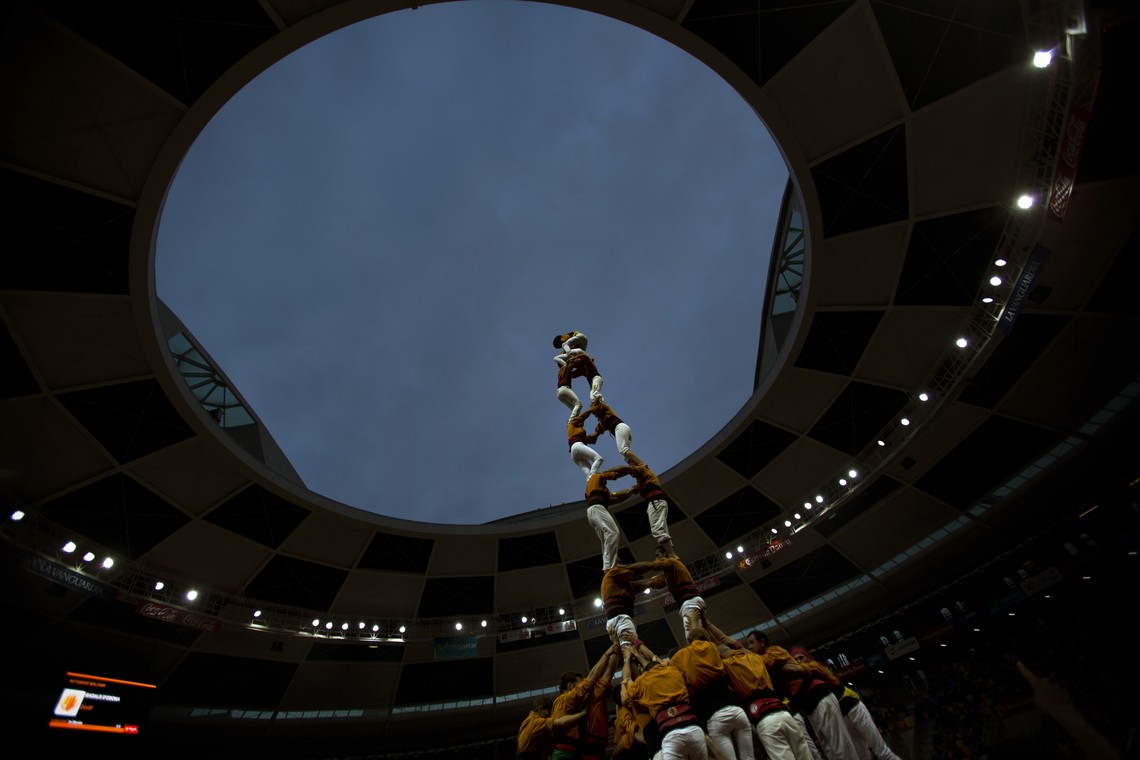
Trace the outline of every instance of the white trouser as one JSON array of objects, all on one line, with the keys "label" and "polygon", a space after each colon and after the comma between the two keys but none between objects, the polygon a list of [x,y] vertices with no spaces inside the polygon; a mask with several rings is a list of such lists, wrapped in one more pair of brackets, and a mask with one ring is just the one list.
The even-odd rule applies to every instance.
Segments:
[{"label": "white trouser", "polygon": [[793,717],[798,724],[805,738],[812,756],[813,760],[824,760],[811,734],[808,729],[804,716],[800,713],[795,713]]},{"label": "white trouser", "polygon": [[708,760],[708,751],[705,732],[700,725],[695,724],[683,728],[679,728],[668,732],[662,739],[661,750],[659,754],[662,760]]},{"label": "white trouser", "polygon": [[726,760],[755,760],[752,727],[747,715],[741,707],[734,705],[729,705],[714,712],[707,721],[707,732],[709,737]]},{"label": "white trouser", "polygon": [[572,418],[578,415],[581,411],[582,407],[578,395],[568,386],[561,386],[557,389],[556,398],[570,409],[570,417]]},{"label": "white trouser", "polygon": [[651,532],[653,536],[658,544],[662,543],[666,541],[671,541],[671,537],[669,533],[667,520],[668,516],[668,503],[663,499],[654,499],[649,502],[647,509]]},{"label": "white trouser", "polygon": [[614,518],[607,508],[595,503],[587,508],[587,519],[597,535],[602,545],[602,554],[603,572],[608,570],[616,564],[618,558],[619,538],[619,528]]},{"label": "white trouser", "polygon": [[684,601],[681,605],[679,612],[682,618],[684,631],[686,635],[686,641],[691,625],[690,614],[694,612],[702,613],[705,609],[705,602],[702,597],[698,596]]},{"label": "white trouser", "polygon": [[879,760],[900,760],[899,756],[891,750],[883,738],[868,708],[860,701],[844,717],[851,733],[861,760],[869,760],[871,752]]},{"label": "white trouser", "polygon": [[631,643],[638,638],[636,627],[631,617],[625,614],[619,614],[614,617],[607,620],[606,625],[607,632],[611,637],[616,639],[620,642],[628,641]]},{"label": "white trouser", "polygon": [[586,444],[580,441],[575,441],[570,448],[570,456],[572,460],[582,471],[584,475],[588,478],[599,470],[603,461],[603,457]]},{"label": "white trouser", "polygon": [[788,711],[780,710],[769,713],[761,718],[755,726],[757,740],[766,753],[769,760],[814,760],[805,733],[799,722]]},{"label": "white trouser", "polygon": [[616,446],[619,453],[624,459],[626,454],[631,450],[632,433],[630,428],[626,423],[622,422],[616,425],[612,433],[615,439]]},{"label": "white trouser", "polygon": [[857,751],[842,715],[837,698],[832,694],[827,694],[807,716],[821,746],[821,750],[828,760],[859,760]]}]

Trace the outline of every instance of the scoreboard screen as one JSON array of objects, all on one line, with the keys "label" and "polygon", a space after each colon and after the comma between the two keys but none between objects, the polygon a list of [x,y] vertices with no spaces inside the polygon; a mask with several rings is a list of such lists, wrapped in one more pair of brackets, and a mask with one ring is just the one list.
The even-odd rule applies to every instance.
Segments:
[{"label": "scoreboard screen", "polygon": [[152,696],[156,687],[152,684],[74,672],[67,672],[55,702],[49,724],[49,728],[129,735],[137,735],[149,711]]}]

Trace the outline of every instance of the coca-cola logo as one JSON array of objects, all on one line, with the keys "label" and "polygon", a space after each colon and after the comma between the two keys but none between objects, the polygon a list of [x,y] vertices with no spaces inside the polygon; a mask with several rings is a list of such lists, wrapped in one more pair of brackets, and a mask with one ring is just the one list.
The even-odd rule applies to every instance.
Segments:
[{"label": "coca-cola logo", "polygon": [[151,603],[145,603],[140,606],[139,610],[140,614],[165,621],[173,622],[177,616],[177,611],[171,608]]},{"label": "coca-cola logo", "polygon": [[215,629],[217,623],[213,619],[196,615],[188,614],[183,617],[182,623],[186,626],[205,631],[211,631]]},{"label": "coca-cola logo", "polygon": [[1075,167],[1078,162],[1087,126],[1085,120],[1081,118],[1074,118],[1068,126],[1065,145],[1062,154],[1061,159],[1067,166]]},{"label": "coca-cola logo", "polygon": [[1072,179],[1063,176],[1058,178],[1054,188],[1052,197],[1049,204],[1050,210],[1055,216],[1059,217],[1063,216],[1067,206],[1067,202],[1072,188]]}]

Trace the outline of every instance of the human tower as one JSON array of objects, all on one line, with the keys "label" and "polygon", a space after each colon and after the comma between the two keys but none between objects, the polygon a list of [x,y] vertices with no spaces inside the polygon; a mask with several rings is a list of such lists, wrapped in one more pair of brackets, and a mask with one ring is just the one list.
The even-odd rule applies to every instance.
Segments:
[{"label": "human tower", "polygon": [[[704,605],[688,570],[676,554],[668,527],[668,498],[657,475],[632,449],[632,429],[605,401],[602,393],[603,379],[592,356],[587,352],[588,338],[581,331],[573,331],[555,336],[552,344],[558,351],[554,358],[557,368],[557,398],[571,411],[566,428],[570,458],[586,478],[585,491],[586,517],[601,543],[603,572],[601,594],[607,617],[607,630],[614,641],[629,642],[638,639],[632,618],[636,593],[648,587],[669,589],[680,608],[686,632],[697,621]],[[609,509],[635,493],[646,501],[651,533],[657,542],[654,561],[622,565],[618,561],[620,529]],[[605,470],[601,468],[604,458],[591,446],[608,432],[612,437],[625,464]],[[572,385],[576,378],[583,378],[589,387],[590,406],[585,408]],[[610,492],[609,483],[624,477],[633,478],[633,485],[618,491]],[[586,430],[589,417],[597,419],[592,432]],[[646,580],[640,577],[651,572],[656,574]]]}]

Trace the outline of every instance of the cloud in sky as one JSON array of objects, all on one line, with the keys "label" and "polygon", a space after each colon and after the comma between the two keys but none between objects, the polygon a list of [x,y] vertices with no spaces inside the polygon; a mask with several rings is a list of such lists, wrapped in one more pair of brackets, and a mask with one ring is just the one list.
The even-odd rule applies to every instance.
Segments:
[{"label": "cloud in sky", "polygon": [[[584,477],[567,456],[566,408],[555,399],[554,335],[575,329],[585,332],[605,383],[604,396],[634,430],[633,449],[661,474],[711,439],[751,396],[768,262],[787,171],[764,126],[723,79],[672,45],[620,21],[557,6],[511,2],[436,4],[382,16],[314,41],[265,72],[224,106],[191,149],[172,186],[161,221],[156,259],[158,292],[229,376],[313,491],[362,510],[420,521],[473,524],[583,498]],[[608,466],[621,464],[611,437],[596,443]]]}]

